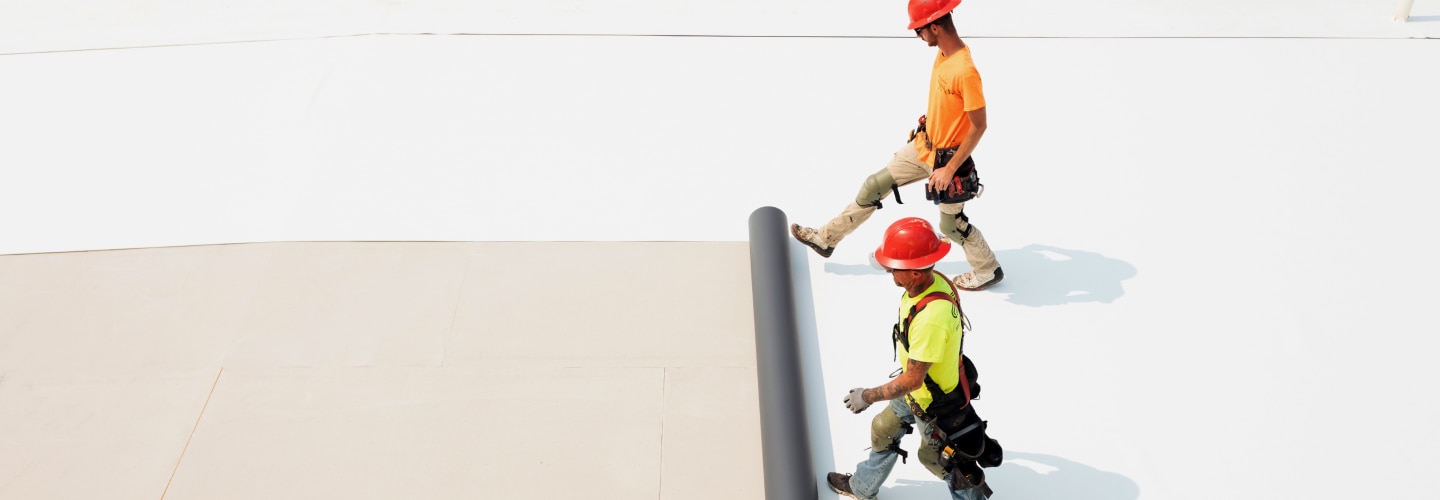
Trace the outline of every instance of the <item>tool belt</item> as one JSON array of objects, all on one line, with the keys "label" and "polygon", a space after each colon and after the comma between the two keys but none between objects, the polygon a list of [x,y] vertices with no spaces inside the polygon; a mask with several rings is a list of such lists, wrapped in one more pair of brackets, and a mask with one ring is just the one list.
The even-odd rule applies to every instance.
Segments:
[{"label": "tool belt", "polygon": [[[935,191],[927,182],[925,193],[926,199],[932,201],[936,204],[960,203],[968,201],[978,196],[983,189],[983,185],[979,180],[978,174],[973,157],[967,157],[955,173],[948,187],[942,191]],[[932,169],[938,170],[946,166],[956,153],[958,148],[943,148],[935,150],[935,162]]]},{"label": "tool belt", "polygon": [[[949,186],[943,191],[932,190],[928,182],[925,191],[926,199],[932,201],[936,204],[960,203],[968,201],[980,195],[983,190],[983,185],[979,181],[978,173],[975,168],[973,157],[967,157],[957,170]],[[926,130],[926,116],[921,115],[917,128],[910,132],[908,143],[922,137],[927,148],[934,150],[934,162],[932,166],[932,171],[945,167],[958,151],[957,147],[935,149]]]},{"label": "tool belt", "polygon": [[917,418],[927,423],[933,440],[942,444],[941,463],[956,466],[964,462],[976,462],[982,467],[997,467],[1003,462],[1003,450],[998,442],[986,434],[988,423],[980,418],[972,405],[957,409],[936,408],[934,401],[928,410],[922,408],[907,394],[906,401]]}]

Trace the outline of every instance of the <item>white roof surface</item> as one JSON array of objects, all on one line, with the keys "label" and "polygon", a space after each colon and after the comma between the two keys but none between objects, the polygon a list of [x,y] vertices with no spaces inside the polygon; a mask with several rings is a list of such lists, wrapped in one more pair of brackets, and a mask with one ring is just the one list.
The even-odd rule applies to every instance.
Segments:
[{"label": "white roof surface", "polygon": [[[404,498],[409,475],[449,478],[416,497],[635,498],[634,490],[674,499],[761,492],[756,449],[728,449],[713,490],[687,491],[708,476],[686,470],[666,494],[658,473],[636,476],[632,489],[548,491],[534,468],[506,461],[493,477],[445,469],[451,450],[484,447],[494,435],[443,433],[474,421],[516,428],[494,460],[543,458],[523,440],[538,425],[506,414],[435,422],[426,411],[373,412],[356,424],[367,435],[321,425],[327,412],[366,404],[346,391],[372,386],[387,399],[420,398],[450,414],[480,413],[465,397],[502,377],[483,368],[438,367],[432,350],[368,340],[376,358],[342,350],[326,328],[359,321],[334,308],[311,346],[285,346],[287,322],[259,326],[269,342],[221,346],[185,335],[144,337],[155,316],[181,324],[226,313],[145,300],[84,302],[107,292],[81,287],[33,298],[55,273],[105,273],[92,259],[193,254],[182,249],[64,254],[50,252],[262,242],[369,241],[494,242],[689,242],[733,257],[754,208],[777,205],[794,221],[813,226],[838,213],[868,174],[882,167],[922,110],[932,51],[906,35],[902,2],[512,2],[304,2],[10,2],[0,7],[0,138],[0,255],[0,270],[0,293],[37,300],[0,314],[0,498],[91,498],[128,491],[136,498],[276,498],[275,490],[243,490],[247,476],[316,489],[328,484],[351,498]],[[988,190],[966,210],[997,252],[1008,276],[1002,286],[962,297],[975,329],[965,342],[986,391],[977,407],[1007,451],[1007,463],[989,473],[999,498],[1199,499],[1220,491],[1232,498],[1436,498],[1440,408],[1427,394],[1440,373],[1430,314],[1440,273],[1427,229],[1431,192],[1440,179],[1440,41],[1440,1],[1416,0],[1409,23],[1392,22],[1395,1],[1099,2],[971,0],[956,11],[985,83],[991,126],[975,155]],[[795,246],[801,282],[801,313],[817,471],[850,470],[868,445],[868,418],[846,413],[838,400],[851,386],[877,386],[892,369],[886,340],[898,291],[866,258],[890,220],[936,213],[912,186],[823,261]],[[639,344],[621,342],[581,378],[596,389],[656,378],[624,356]],[[899,465],[881,496],[890,500],[943,496],[943,487],[916,464]],[[203,413],[274,425],[265,447],[196,419],[209,394],[231,393]],[[678,271],[645,279],[678,280],[745,268],[675,253],[659,259]],[[212,269],[180,257],[150,261],[142,273],[88,281],[143,288],[167,268]],[[628,411],[653,415],[663,397],[628,405],[620,392],[593,414],[623,426]],[[703,391],[754,390],[699,369],[677,377]],[[401,462],[366,461],[395,443],[421,442],[425,453]],[[153,344],[96,344],[98,331],[142,336]],[[292,261],[273,275],[341,279]],[[135,349],[140,365],[111,364],[105,347]],[[293,477],[286,464],[336,464],[315,476]],[[314,304],[344,296],[344,287],[299,295]],[[286,463],[234,451],[258,448],[290,453]],[[316,499],[335,491],[299,488],[285,494]],[[125,408],[107,420],[90,417],[95,406]],[[967,269],[958,255],[939,268],[954,275]],[[615,304],[646,300],[644,294],[616,291]],[[215,254],[255,245],[190,247]],[[749,291],[744,277],[715,290]],[[57,324],[35,330],[37,309]],[[59,393],[23,392],[27,380]],[[174,478],[127,473],[116,463]],[[582,253],[571,264],[606,266]],[[476,36],[410,36],[406,33],[470,33]],[[462,300],[406,303],[421,309]]]}]

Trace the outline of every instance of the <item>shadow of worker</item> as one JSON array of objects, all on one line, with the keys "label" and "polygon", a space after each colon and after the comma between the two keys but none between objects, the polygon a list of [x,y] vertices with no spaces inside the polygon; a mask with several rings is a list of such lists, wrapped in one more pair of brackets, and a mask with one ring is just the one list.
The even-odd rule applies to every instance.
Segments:
[{"label": "shadow of worker", "polygon": [[[995,252],[1005,272],[1004,280],[985,291],[1008,295],[1008,301],[1016,304],[1035,307],[1087,302],[1111,303],[1124,295],[1123,281],[1136,275],[1136,268],[1129,263],[1093,252],[1066,249],[1038,244],[1032,244],[1022,248]],[[840,275],[884,275],[884,271],[871,252],[868,264],[843,264],[835,262],[826,262],[823,267],[825,272]],[[969,271],[970,267],[961,253],[960,259],[943,261],[935,266],[936,270],[952,278]]]},{"label": "shadow of worker", "polygon": [[1139,487],[1134,481],[1120,474],[1099,470],[1093,467],[1050,455],[1014,452],[1006,450],[1004,463],[999,467],[987,470],[987,480],[997,492],[1003,490],[1007,499],[1021,500],[1034,499],[1054,500],[1071,499],[1102,500],[1136,500],[1139,496]]},{"label": "shadow of worker", "polygon": [[[1136,275],[1136,268],[1129,263],[1093,252],[1066,249],[1036,244],[1032,244],[1016,250],[1004,250],[997,252],[997,258],[1005,272],[1004,280],[987,291],[1008,294],[1008,301],[1016,304],[1035,307],[1087,302],[1111,303],[1124,295],[1123,281]],[[968,271],[970,266],[962,261],[941,263],[936,269],[952,276]]]},{"label": "shadow of worker", "polygon": [[[1050,455],[1014,452],[1006,450],[1004,462],[997,468],[985,469],[987,482],[994,491],[994,498],[1008,500],[1136,500],[1139,496],[1139,487],[1134,481],[1120,474],[1105,471]],[[897,479],[894,486],[883,488],[880,497],[890,500],[921,500],[947,497],[945,485],[939,480],[926,481]]]}]

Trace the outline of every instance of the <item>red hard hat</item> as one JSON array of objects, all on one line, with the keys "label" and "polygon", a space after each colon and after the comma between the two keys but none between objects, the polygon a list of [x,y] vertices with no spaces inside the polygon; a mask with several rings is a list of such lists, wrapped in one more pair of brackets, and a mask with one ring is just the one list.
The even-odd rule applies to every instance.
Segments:
[{"label": "red hard hat", "polygon": [[909,29],[913,30],[929,24],[952,11],[960,4],[962,0],[909,0],[908,6],[910,21]]},{"label": "red hard hat", "polygon": [[896,221],[887,229],[883,242],[875,251],[876,262],[889,269],[917,270],[931,267],[947,254],[950,249],[949,243],[942,243],[930,223],[923,219],[915,217],[907,217]]}]

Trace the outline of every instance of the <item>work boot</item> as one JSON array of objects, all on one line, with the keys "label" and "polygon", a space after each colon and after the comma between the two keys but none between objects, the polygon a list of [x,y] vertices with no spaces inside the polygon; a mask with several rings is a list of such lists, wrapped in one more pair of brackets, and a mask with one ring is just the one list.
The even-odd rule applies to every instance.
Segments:
[{"label": "work boot", "polygon": [[997,267],[994,274],[983,274],[977,273],[973,270],[959,276],[954,279],[955,286],[961,289],[969,291],[976,291],[983,290],[999,282],[1005,277],[1002,269]]},{"label": "work boot", "polygon": [[840,495],[861,500],[852,490],[850,484],[851,474],[842,474],[835,472],[830,472],[827,476],[827,481],[830,488]]},{"label": "work boot", "polygon": [[792,234],[797,240],[811,248],[823,258],[827,258],[832,255],[834,248],[825,246],[817,242],[819,238],[819,232],[812,228],[801,226],[797,224],[792,224],[791,229]]}]

